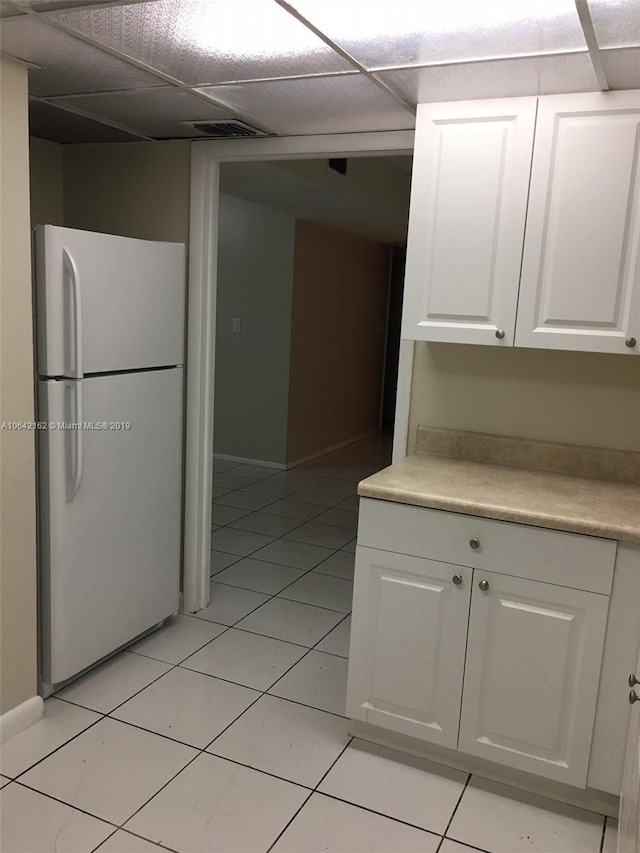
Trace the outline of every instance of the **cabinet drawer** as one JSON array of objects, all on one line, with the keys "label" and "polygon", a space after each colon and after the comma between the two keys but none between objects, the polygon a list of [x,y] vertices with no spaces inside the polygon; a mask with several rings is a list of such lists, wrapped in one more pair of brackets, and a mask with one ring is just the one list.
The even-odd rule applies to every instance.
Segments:
[{"label": "cabinet drawer", "polygon": [[[466,566],[608,595],[611,590],[617,542],[610,540],[427,508],[363,498],[360,502],[358,537],[359,545]],[[478,540],[477,548],[471,547],[470,540]]]}]

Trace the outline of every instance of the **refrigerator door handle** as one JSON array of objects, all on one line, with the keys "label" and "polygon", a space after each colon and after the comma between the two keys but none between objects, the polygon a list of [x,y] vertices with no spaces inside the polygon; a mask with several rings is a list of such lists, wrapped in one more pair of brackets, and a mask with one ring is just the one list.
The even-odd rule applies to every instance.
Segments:
[{"label": "refrigerator door handle", "polygon": [[80,380],[83,376],[82,349],[82,303],[81,284],[77,266],[72,256],[67,248],[63,248],[62,255],[63,271],[70,284],[72,301],[73,325],[73,333],[70,337],[70,344],[72,348],[72,354],[69,374]]},{"label": "refrigerator door handle", "polygon": [[81,485],[83,474],[84,454],[82,420],[83,415],[82,396],[82,381],[70,381],[65,383],[65,387],[70,393],[68,399],[73,400],[73,405],[67,406],[66,416],[67,450],[69,463],[67,467],[66,486],[66,497],[67,503],[72,503]]}]

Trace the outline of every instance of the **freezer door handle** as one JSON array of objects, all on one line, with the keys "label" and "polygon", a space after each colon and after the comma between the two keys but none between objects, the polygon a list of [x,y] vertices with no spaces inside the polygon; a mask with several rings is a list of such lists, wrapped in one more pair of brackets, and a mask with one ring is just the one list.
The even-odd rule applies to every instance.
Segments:
[{"label": "freezer door handle", "polygon": [[68,374],[80,380],[83,376],[82,349],[82,301],[81,284],[77,266],[72,256],[67,248],[63,248],[62,257],[64,276],[70,285],[71,296],[72,324],[72,333],[69,337],[69,344],[72,349]]},{"label": "freezer door handle", "polygon": [[84,458],[83,435],[82,423],[83,417],[82,394],[82,381],[69,381],[65,383],[65,387],[68,392],[67,399],[69,403],[66,407],[66,422],[67,454],[66,499],[68,503],[72,503],[82,483]]}]

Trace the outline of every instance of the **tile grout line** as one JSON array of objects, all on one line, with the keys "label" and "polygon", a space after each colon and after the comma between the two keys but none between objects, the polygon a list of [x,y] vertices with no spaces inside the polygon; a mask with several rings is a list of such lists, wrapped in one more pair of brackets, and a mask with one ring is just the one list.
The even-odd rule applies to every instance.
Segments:
[{"label": "tile grout line", "polygon": [[453,821],[453,820],[458,809],[472,777],[472,773],[469,773],[464,785],[463,789],[453,810],[443,834],[443,839],[448,838],[447,834]]},{"label": "tile grout line", "polygon": [[[333,553],[329,555],[319,563],[312,567],[306,570],[292,566],[287,566],[281,563],[277,563],[267,560],[261,562],[269,562],[270,564],[293,569],[297,571],[303,571],[302,575],[280,589],[277,593],[270,594],[231,584],[226,584],[222,581],[217,581],[213,579],[226,570],[226,568],[231,568],[243,559],[250,559],[251,555],[240,559],[231,565],[210,576],[210,583],[219,583],[228,587],[257,593],[269,596],[268,600],[263,602],[239,619],[230,627],[234,627],[261,607],[267,604],[275,598],[279,598],[299,604],[303,604],[307,606],[315,607],[337,613],[344,613],[344,611],[335,610],[322,605],[310,604],[307,602],[296,601],[295,599],[288,599],[284,596],[282,596],[282,592],[305,577],[309,574],[316,571],[317,567],[337,553],[341,549],[334,549]],[[345,578],[338,578],[332,575],[325,575],[322,573],[318,573],[325,577],[333,577],[338,580],[345,580],[353,585],[353,581]],[[200,618],[196,614],[185,614]]]},{"label": "tile grout line", "polygon": [[[238,626],[244,619],[253,614],[279,596],[277,594],[271,596],[265,601],[261,603],[241,617],[235,622],[229,625],[199,617],[196,614],[184,613],[179,614],[199,621],[201,622],[219,626],[225,629],[201,647],[188,655],[177,665],[181,665],[191,656],[215,640],[231,628],[255,635],[275,640],[311,650],[315,645],[311,647],[300,644],[289,640],[285,640],[255,631],[250,630]],[[304,602],[295,601],[290,599],[280,599],[305,606],[322,610],[326,610],[330,613],[341,614],[344,618],[342,619],[322,637],[317,641],[320,642],[327,637],[330,632],[345,620],[343,619],[352,614],[341,611],[337,611],[317,605],[310,605]],[[136,652],[131,652],[140,656],[156,660],[158,659]],[[344,657],[330,652],[325,652],[328,654],[333,654],[338,657]],[[231,588],[239,589],[239,587],[234,587],[227,585]],[[245,591],[254,591],[246,589]]]},{"label": "tile grout line", "polygon": [[[239,631],[256,636],[257,636],[293,645],[299,648],[303,648],[309,651],[316,650],[316,646],[324,640],[334,630],[342,624],[345,620],[342,619],[312,646],[306,646],[301,643],[297,643],[290,640],[283,640],[278,637],[276,637],[253,630],[236,626],[230,626]],[[348,660],[348,657],[334,652],[330,652],[323,650],[317,650],[324,654]],[[345,619],[350,615],[351,614],[345,614]],[[337,611],[329,611],[334,613]],[[265,602],[266,605],[269,602]],[[218,639],[216,637],[212,639]],[[223,635],[221,634],[217,636]],[[202,650],[200,649],[196,651]]]},{"label": "tile grout line", "polygon": [[438,847],[435,853],[440,853],[444,845],[447,841],[454,843],[460,846],[465,849],[468,849],[472,853],[492,853],[492,851],[485,850],[484,848],[480,848],[466,842],[461,842],[454,839],[449,838],[445,836],[442,836]]},{"label": "tile grout line", "polygon": [[606,835],[606,831],[608,819],[605,815],[603,822],[601,837],[598,853],[604,853],[604,844]]},{"label": "tile grout line", "polygon": [[134,837],[144,841],[148,844],[157,847],[159,851],[167,851],[167,853],[180,853],[173,848],[170,848],[160,843],[151,841],[129,830],[125,830],[121,827],[117,827],[113,833],[105,839],[96,847],[90,853],[100,853],[100,849],[112,838],[120,831],[130,834]]},{"label": "tile grout line", "polygon": [[100,821],[107,824],[116,830],[122,827],[118,824],[114,823],[113,821],[97,815],[79,807],[71,804],[47,792],[42,791],[29,785],[22,781],[15,779],[13,783],[32,792],[40,795],[70,808],[96,820]]},{"label": "tile grout line", "polygon": [[[288,669],[265,691],[231,679],[194,669],[183,665],[184,661],[180,664],[170,665],[171,668],[154,681],[158,681],[173,670],[178,668],[184,671],[203,676],[211,679],[247,689],[262,695],[266,695],[304,707],[344,719],[349,719],[347,716],[330,711],[292,699],[275,695],[268,692],[283,677],[305,657],[307,653],[315,650],[314,647],[300,647],[306,650],[305,654],[303,655]],[[73,736],[66,742],[60,746],[66,745],[73,740],[98,723],[104,718],[108,718],[118,722],[126,723],[135,727],[140,728],[151,733],[169,740],[175,740],[175,739],[152,730],[133,724],[116,717],[112,717],[113,712],[117,710],[141,693],[155,682],[151,682],[132,695],[129,699],[125,700],[109,712],[101,712],[67,699],[60,698],[59,700],[74,706],[100,715],[100,719],[96,720],[84,729]],[[59,747],[56,748],[28,768],[30,770],[46,758],[58,751]],[[319,652],[322,654],[326,654],[332,657],[336,657],[342,660],[348,659],[328,652]],[[199,748],[182,741],[175,741],[192,748]],[[11,781],[15,781],[19,777],[8,777]],[[261,635],[256,636],[263,636],[267,639],[278,639]],[[26,768],[20,775],[27,772]]]},{"label": "tile grout line", "polygon": [[[2,775],[14,782],[18,782],[23,775],[38,765],[47,758],[55,753],[75,739],[81,734],[87,731],[101,721],[106,716],[103,712],[92,711],[100,716],[99,718],[90,723],[87,727],[78,732],[49,752],[43,757],[31,764],[15,776],[8,776],[4,770]],[[91,711],[93,710],[64,699],[59,700],[80,708]]]},{"label": "tile grout line", "polygon": [[274,847],[303,809],[317,790],[318,786],[322,783],[327,775],[348,748],[353,740],[353,737],[349,737],[347,743],[317,783],[304,801],[291,817],[276,837],[272,843],[267,849],[266,853],[271,853]]},{"label": "tile grout line", "polygon": [[[267,559],[263,557],[259,558],[255,556],[264,548],[283,539],[283,537],[274,537],[271,542],[266,545],[261,546],[245,555],[232,555],[238,556],[238,560],[234,563],[220,570],[213,575],[210,575],[210,579],[228,568],[232,568],[238,562],[242,560],[251,558],[256,559],[275,565],[283,566],[287,568],[298,568],[294,566],[288,566],[280,562],[271,559]],[[331,549],[324,546],[320,546],[298,542],[294,544],[305,545],[310,545],[310,547],[318,547],[334,552],[342,549]],[[318,565],[330,558],[334,553],[327,555],[327,556],[313,567],[304,571],[312,571]],[[217,549],[210,549],[223,553],[229,553],[220,551]],[[283,540],[290,543],[293,540]]]},{"label": "tile grout line", "polygon": [[[380,816],[386,819],[425,833],[440,839],[439,846],[446,838],[434,830],[430,830],[406,820],[401,819],[367,806],[343,798],[325,791],[319,791],[314,791],[333,800],[346,804],[366,812]],[[356,739],[352,736],[352,740]]]}]

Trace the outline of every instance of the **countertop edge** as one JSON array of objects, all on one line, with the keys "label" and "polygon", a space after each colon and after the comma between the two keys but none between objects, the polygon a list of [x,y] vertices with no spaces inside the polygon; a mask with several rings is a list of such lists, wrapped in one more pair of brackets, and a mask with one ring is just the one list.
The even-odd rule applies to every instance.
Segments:
[{"label": "countertop edge", "polygon": [[369,498],[408,505],[455,512],[474,516],[524,524],[531,526],[627,542],[640,545],[640,530],[626,525],[602,525],[571,516],[536,514],[514,508],[497,507],[489,503],[485,504],[469,503],[459,499],[441,496],[408,494],[405,490],[389,486],[377,487],[363,482],[359,484],[357,492],[360,497]]}]

